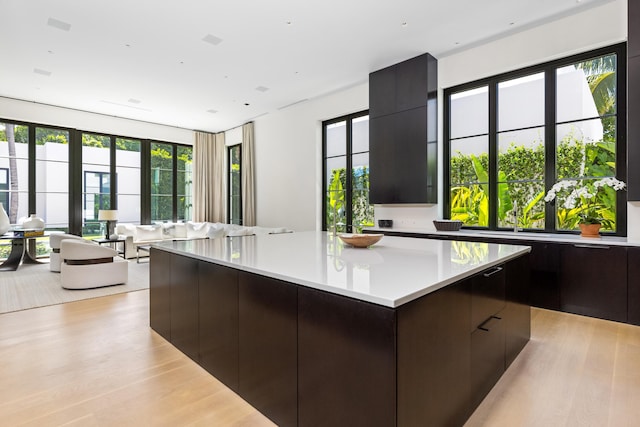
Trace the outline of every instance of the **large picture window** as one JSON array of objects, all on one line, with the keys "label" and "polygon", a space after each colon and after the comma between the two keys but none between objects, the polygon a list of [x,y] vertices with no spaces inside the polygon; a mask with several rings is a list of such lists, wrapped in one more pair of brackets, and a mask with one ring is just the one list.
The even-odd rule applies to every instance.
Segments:
[{"label": "large picture window", "polygon": [[[451,88],[445,91],[445,175],[445,211],[450,218],[463,221],[464,226],[493,229],[516,229],[567,232],[577,230],[581,215],[587,208],[578,203],[574,206],[566,202],[567,194],[550,202],[545,202],[545,196],[556,182],[564,182],[587,186],[605,178],[624,180],[626,174],[625,109],[626,78],[624,45],[618,45]],[[603,231],[613,234],[626,234],[626,218],[624,209],[625,193],[607,187],[599,193],[594,203],[603,222]]]},{"label": "large picture window", "polygon": [[344,232],[355,232],[366,226],[374,226],[374,215],[373,206],[369,205],[369,113],[365,111],[323,122],[324,177],[323,184],[323,229],[328,230],[335,226],[337,231]]}]

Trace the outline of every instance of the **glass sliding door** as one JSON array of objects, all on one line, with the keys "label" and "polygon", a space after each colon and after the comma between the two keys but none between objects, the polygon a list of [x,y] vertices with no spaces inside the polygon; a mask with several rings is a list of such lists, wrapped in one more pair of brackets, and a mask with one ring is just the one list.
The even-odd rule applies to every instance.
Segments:
[{"label": "glass sliding door", "polygon": [[173,169],[174,147],[172,144],[157,143],[153,142],[151,146],[151,221],[173,221],[174,217],[173,212],[173,205],[174,179]]},{"label": "glass sliding door", "polygon": [[177,146],[177,200],[177,219],[187,221],[192,219],[192,184],[193,180],[192,175],[192,162],[193,148],[186,146]]},{"label": "glass sliding door", "polygon": [[139,224],[141,220],[141,141],[132,139],[116,138],[115,144],[116,158],[116,172],[118,223],[128,223]]},{"label": "glass sliding door", "polygon": [[110,171],[111,159],[110,154],[111,140],[110,136],[82,133],[82,154],[83,164],[82,168],[83,190],[82,210],[83,214],[83,223],[82,232],[83,236],[96,237],[102,235],[101,224],[98,220],[98,211],[111,209],[111,175]]}]

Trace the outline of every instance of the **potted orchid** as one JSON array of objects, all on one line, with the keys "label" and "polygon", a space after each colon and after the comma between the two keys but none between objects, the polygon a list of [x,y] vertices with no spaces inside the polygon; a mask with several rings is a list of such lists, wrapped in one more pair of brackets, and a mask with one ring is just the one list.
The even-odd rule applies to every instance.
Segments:
[{"label": "potted orchid", "polygon": [[580,226],[583,236],[592,237],[597,237],[601,226],[605,226],[610,228],[615,221],[615,217],[611,214],[610,206],[603,203],[604,193],[608,191],[607,188],[617,191],[623,190],[626,186],[624,182],[611,177],[595,180],[585,180],[581,181],[573,180],[565,180],[557,182],[548,192],[545,197],[545,202],[551,202],[556,199],[559,193],[568,193],[562,205],[566,210],[577,217],[577,224]]}]

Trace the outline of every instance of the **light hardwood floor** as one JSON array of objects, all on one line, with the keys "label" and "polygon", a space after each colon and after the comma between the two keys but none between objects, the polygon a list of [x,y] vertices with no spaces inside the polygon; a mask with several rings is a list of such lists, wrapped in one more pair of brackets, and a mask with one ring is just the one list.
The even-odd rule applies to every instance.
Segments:
[{"label": "light hardwood floor", "polygon": [[[271,422],[148,328],[148,290],[129,293],[0,315],[0,426],[274,426]],[[532,308],[532,340],[470,419],[465,426],[640,426],[640,327]]]}]

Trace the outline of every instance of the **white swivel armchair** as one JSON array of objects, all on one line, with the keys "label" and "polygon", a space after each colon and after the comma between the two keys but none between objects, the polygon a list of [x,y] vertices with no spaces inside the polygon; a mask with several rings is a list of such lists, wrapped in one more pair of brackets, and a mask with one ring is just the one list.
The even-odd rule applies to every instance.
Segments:
[{"label": "white swivel armchair", "polygon": [[64,289],[87,289],[127,283],[128,278],[128,262],[118,256],[118,252],[114,249],[94,244],[88,244],[72,239],[65,239],[61,241],[60,256],[62,260],[61,267],[61,284]]},{"label": "white swivel armchair", "polygon": [[49,242],[51,248],[50,259],[50,271],[55,272],[60,272],[61,263],[60,252],[60,245],[63,240],[68,239],[72,239],[76,241],[93,244],[93,243],[79,236],[71,234],[63,233],[56,233],[50,235]]}]

